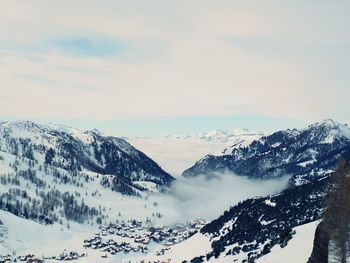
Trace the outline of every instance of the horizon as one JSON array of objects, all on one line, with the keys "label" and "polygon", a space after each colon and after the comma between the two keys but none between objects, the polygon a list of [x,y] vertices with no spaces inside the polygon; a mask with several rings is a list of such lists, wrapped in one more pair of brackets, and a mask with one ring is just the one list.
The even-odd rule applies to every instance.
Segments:
[{"label": "horizon", "polygon": [[[329,120],[337,122],[341,124],[348,125],[348,123],[343,122],[330,118],[326,118],[310,122],[305,122],[303,123],[298,120],[289,121],[285,119],[282,127],[281,124],[281,120],[270,119],[270,128],[266,130],[258,129],[247,126],[239,126],[239,124],[229,127],[230,123],[224,119],[222,125],[216,126],[213,123],[212,126],[207,126],[208,121],[205,122],[207,129],[203,128],[199,132],[195,124],[196,129],[189,129],[187,133],[185,132],[163,133],[159,132],[153,133],[153,129],[147,134],[133,134],[132,132],[134,128],[128,131],[125,129],[127,126],[121,124],[116,121],[109,121],[98,122],[99,126],[92,126],[97,123],[86,120],[81,120],[67,121],[64,123],[57,121],[38,119],[40,120],[17,118],[0,118],[0,122],[15,121],[28,121],[44,125],[49,125],[53,124],[69,128],[74,128],[84,130],[96,130],[108,136],[114,136],[124,138],[160,138],[168,135],[175,136],[194,136],[215,131],[232,132],[236,130],[244,130],[246,129],[250,132],[263,133],[267,134],[289,129],[303,129],[314,123],[321,123]],[[247,120],[247,116],[240,119],[236,119],[236,123],[244,124],[250,124],[252,120]],[[159,122],[160,119],[153,120],[144,120],[138,125],[149,125],[150,121],[154,121]],[[170,122],[168,120],[163,120],[166,124]],[[186,121],[192,122],[193,120],[189,119]],[[264,127],[260,125],[254,127]],[[265,126],[266,122],[262,121]],[[124,130],[124,134],[120,131]],[[134,122],[137,126],[137,121]],[[187,120],[182,120],[183,122]]]}]

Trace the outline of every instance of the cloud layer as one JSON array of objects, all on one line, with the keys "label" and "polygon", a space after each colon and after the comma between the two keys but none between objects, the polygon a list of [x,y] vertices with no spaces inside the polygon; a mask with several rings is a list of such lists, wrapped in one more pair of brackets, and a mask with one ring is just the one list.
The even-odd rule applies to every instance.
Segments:
[{"label": "cloud layer", "polygon": [[169,117],[176,116],[203,116],[262,115],[276,117],[314,119],[331,117],[348,122],[349,111],[346,100],[350,94],[348,73],[350,33],[348,29],[350,5],[348,1],[269,1],[169,1],[59,1],[46,1],[38,0],[25,3],[21,1],[5,0],[0,11],[0,74],[1,84],[0,111],[2,115],[29,118],[82,118],[99,119]]},{"label": "cloud layer", "polygon": [[264,196],[281,192],[287,185],[290,176],[287,175],[277,179],[261,180],[247,178],[249,177],[235,175],[228,172],[214,174],[210,177],[204,175],[192,178],[179,178],[171,187],[167,193],[163,194],[150,196],[149,199],[160,204],[159,210],[165,215],[158,223],[171,223],[196,219],[214,220],[225,211],[239,202],[257,196]]}]

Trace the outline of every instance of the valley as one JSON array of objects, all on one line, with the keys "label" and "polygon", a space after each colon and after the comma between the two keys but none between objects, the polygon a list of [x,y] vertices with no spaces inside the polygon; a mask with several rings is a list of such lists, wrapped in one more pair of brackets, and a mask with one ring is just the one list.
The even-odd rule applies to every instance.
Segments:
[{"label": "valley", "polygon": [[[287,130],[265,135],[248,133],[211,137],[205,136],[200,139],[176,138],[166,145],[171,153],[173,147],[176,154],[180,155],[178,144],[199,140],[203,148],[207,145],[208,152],[182,175],[171,175],[144,153],[132,146],[123,139],[104,135],[96,131],[86,131],[55,125],[46,125],[25,121],[0,123],[0,262],[52,262],[73,260],[79,262],[121,262],[125,263],[158,262],[251,262],[272,262],[267,260],[287,251],[292,247],[298,232],[305,225],[310,237],[316,223],[321,219],[324,209],[324,199],[328,189],[329,178],[335,169],[338,158],[350,155],[350,131],[347,126],[330,120],[326,120],[301,130]],[[224,144],[221,153],[212,153],[210,146],[213,141]],[[156,156],[161,157],[164,148],[154,147]],[[153,138],[142,145],[152,145]],[[197,158],[200,153],[195,151],[192,158]],[[161,138],[157,143],[170,139]],[[168,158],[164,164],[171,162]]]}]

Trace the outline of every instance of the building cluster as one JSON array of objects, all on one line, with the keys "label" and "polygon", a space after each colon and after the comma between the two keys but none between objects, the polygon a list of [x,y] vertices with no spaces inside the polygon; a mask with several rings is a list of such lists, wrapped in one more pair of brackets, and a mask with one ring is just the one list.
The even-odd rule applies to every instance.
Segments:
[{"label": "building cluster", "polygon": [[146,253],[148,252],[148,248],[147,246],[139,245],[135,245],[128,242],[119,242],[119,243],[110,238],[110,239],[106,240],[102,238],[99,236],[95,236],[91,238],[89,238],[84,240],[84,247],[87,248],[98,249],[102,252],[107,252],[113,255],[114,255],[120,252],[128,253],[133,252],[139,252]]},{"label": "building cluster", "polygon": [[0,255],[0,263],[6,263],[17,262],[40,263],[44,262],[44,260],[40,258],[38,258],[33,254],[28,254],[15,257],[12,256],[8,254],[6,255]]},{"label": "building cluster", "polygon": [[59,261],[68,261],[77,260],[82,257],[84,257],[87,255],[84,253],[80,254],[74,251],[70,251],[70,252],[65,251],[58,256],[54,256],[44,259],[51,259]]},{"label": "building cluster", "polygon": [[28,254],[19,256],[3,255],[0,254],[0,263],[22,262],[31,263],[42,263],[47,261],[45,260],[65,261],[69,261],[76,260],[87,255],[83,253],[82,254],[72,251],[68,252],[64,251],[58,256],[42,257],[38,257],[33,254]]},{"label": "building cluster", "polygon": [[121,252],[128,253],[139,252],[147,254],[149,252],[151,244],[158,244],[160,248],[156,253],[157,256],[163,255],[172,245],[182,242],[197,232],[205,225],[205,222],[198,220],[193,222],[174,225],[170,227],[155,227],[144,224],[142,221],[131,220],[124,222],[111,223],[102,227],[100,231],[94,234],[94,236],[84,240],[83,246],[87,248],[99,250],[102,252],[107,252],[102,257],[106,257],[108,253],[114,255]]}]

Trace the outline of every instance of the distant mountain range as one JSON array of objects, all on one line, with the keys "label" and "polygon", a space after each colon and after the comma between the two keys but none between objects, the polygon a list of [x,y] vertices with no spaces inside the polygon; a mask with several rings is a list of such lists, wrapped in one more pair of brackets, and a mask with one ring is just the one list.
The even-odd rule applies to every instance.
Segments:
[{"label": "distant mountain range", "polygon": [[246,145],[266,134],[259,132],[252,132],[246,129],[236,129],[231,131],[215,130],[206,133],[202,133],[195,135],[168,135],[157,137],[136,137],[124,138],[130,143],[145,152],[170,173],[176,175],[180,175],[183,171],[191,166],[194,162],[208,154],[217,155],[221,155],[241,145]]},{"label": "distant mountain range", "polygon": [[350,157],[350,128],[345,124],[341,124],[332,120],[326,120],[322,122],[313,124],[304,129],[299,130],[295,129],[276,132],[272,134],[263,136],[255,140],[249,144],[240,144],[227,150],[221,155],[216,155],[210,154],[199,160],[191,167],[183,172],[183,176],[189,177],[221,171],[229,171],[239,175],[243,175],[255,178],[273,178],[280,177],[287,174],[292,176],[291,183],[297,185],[313,181],[320,178],[333,171],[339,158],[343,157],[346,158]]},{"label": "distant mountain range", "polygon": [[259,132],[253,132],[247,129],[235,129],[231,131],[226,131],[218,129],[203,133],[199,133],[195,135],[166,135],[161,138],[165,138],[187,139],[196,139],[214,142],[225,142],[233,144],[237,143],[239,141],[243,141],[244,139],[253,138],[258,138],[264,135],[265,135],[265,133]]}]

